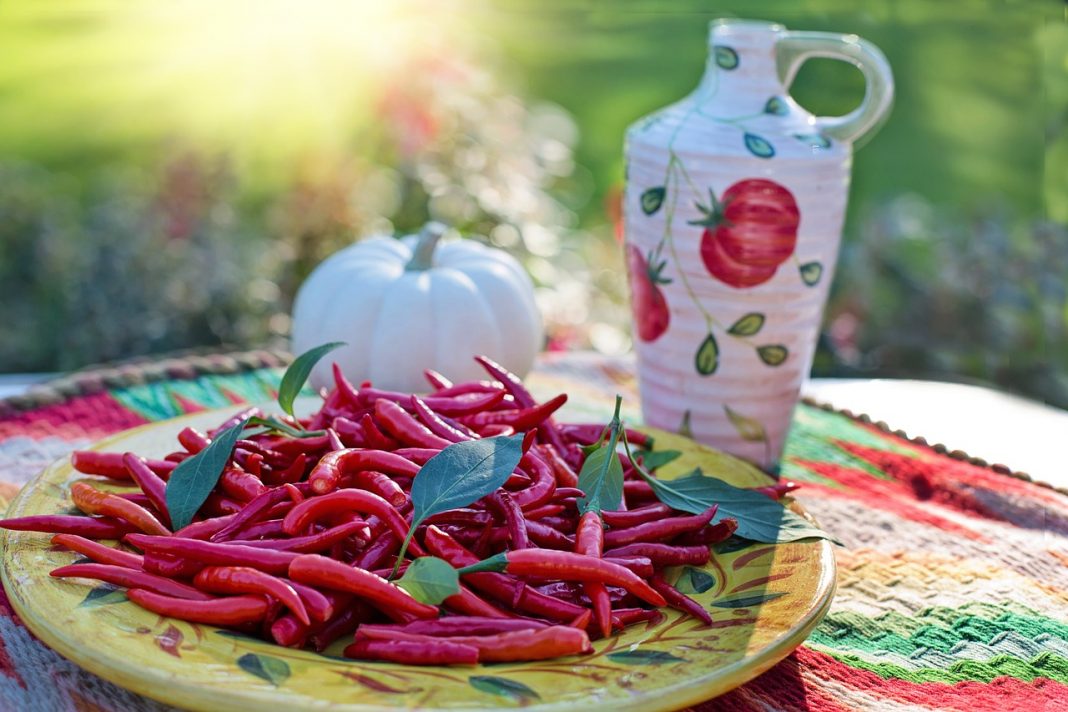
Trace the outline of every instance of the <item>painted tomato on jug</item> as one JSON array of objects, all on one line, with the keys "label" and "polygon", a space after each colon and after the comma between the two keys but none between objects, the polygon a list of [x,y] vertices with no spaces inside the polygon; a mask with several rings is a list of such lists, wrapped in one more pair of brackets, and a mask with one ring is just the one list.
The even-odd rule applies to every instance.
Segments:
[{"label": "painted tomato on jug", "polygon": [[732,185],[718,198],[710,191],[711,205],[697,205],[704,217],[690,223],[704,227],[700,248],[702,260],[710,274],[728,285],[740,288],[756,286],[771,279],[778,267],[792,255],[796,247],[800,214],[795,198],[785,186],[767,179],[746,179]]},{"label": "painted tomato on jug", "polygon": [[631,244],[626,244],[627,267],[631,289],[631,302],[634,322],[638,338],[646,342],[654,341],[659,338],[667,331],[670,321],[670,313],[667,302],[659,285],[671,283],[661,275],[667,261],[658,261],[658,256],[655,251],[649,258],[656,264],[652,266],[637,247]]}]

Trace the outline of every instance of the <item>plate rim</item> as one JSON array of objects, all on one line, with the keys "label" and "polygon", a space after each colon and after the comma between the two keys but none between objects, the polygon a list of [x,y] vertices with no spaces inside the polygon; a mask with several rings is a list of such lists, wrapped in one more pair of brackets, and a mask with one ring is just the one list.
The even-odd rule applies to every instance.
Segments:
[{"label": "plate rim", "polygon": [[[798,648],[831,608],[837,587],[837,569],[832,542],[823,539],[811,545],[819,547],[820,574],[814,599],[819,602],[793,623],[786,633],[755,654],[742,657],[716,670],[714,677],[695,677],[655,691],[655,696],[643,695],[633,699],[579,702],[573,700],[544,703],[523,707],[538,711],[572,710],[577,703],[590,711],[609,712],[656,712],[679,709],[712,699],[743,685],[767,671]],[[0,576],[6,594],[22,624],[48,647],[83,669],[124,689],[164,704],[213,712],[245,712],[251,704],[276,704],[286,701],[287,693],[282,690],[243,689],[239,694],[220,697],[217,689],[188,683],[178,685],[175,674],[146,666],[129,673],[124,667],[107,664],[106,660],[72,643],[44,616],[30,615],[29,603],[16,594],[9,569],[9,539],[22,532],[3,530]],[[173,418],[147,423],[115,433],[87,445],[81,449],[99,450],[138,433],[201,418],[210,413],[228,413],[235,408],[265,404],[235,404],[229,407],[184,414]],[[355,702],[343,703],[327,700],[310,700],[302,694],[299,709],[329,708],[353,712],[396,712],[400,707]],[[4,516],[11,513],[29,496],[31,487],[53,469],[69,465],[69,454],[54,460],[28,481],[10,503]],[[634,428],[651,433],[687,437],[639,424]],[[467,707],[455,706],[446,709],[486,711],[486,706]],[[790,508],[815,521],[796,501]],[[309,397],[301,397],[307,403],[319,400]],[[772,483],[773,478],[754,467]],[[265,639],[262,644],[273,645]]]}]

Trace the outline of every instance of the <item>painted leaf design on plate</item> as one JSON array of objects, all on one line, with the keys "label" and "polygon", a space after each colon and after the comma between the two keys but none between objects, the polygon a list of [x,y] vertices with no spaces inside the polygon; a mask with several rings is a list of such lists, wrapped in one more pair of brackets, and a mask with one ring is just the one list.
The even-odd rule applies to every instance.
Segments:
[{"label": "painted leaf design on plate", "polygon": [[802,280],[808,286],[814,286],[818,284],[823,274],[823,268],[821,263],[817,261],[813,261],[801,265],[799,269]]},{"label": "painted leaf design on plate", "polygon": [[247,673],[260,678],[270,683],[276,687],[282,684],[290,675],[290,669],[288,664],[282,660],[271,656],[252,653],[246,653],[237,660],[238,666]]},{"label": "painted leaf design on plate", "polygon": [[685,662],[684,659],[666,651],[635,649],[637,650],[627,650],[610,653],[605,657],[615,662],[630,665],[660,665],[675,662]]},{"label": "painted leaf design on plate", "polygon": [[772,158],[775,154],[775,150],[771,143],[762,137],[752,133],[746,132],[744,135],[744,143],[749,152],[758,157],[763,158]]},{"label": "painted leaf design on plate", "polygon": [[746,314],[740,318],[728,328],[728,333],[738,336],[749,336],[756,335],[762,328],[765,322],[765,314],[757,312],[752,312]]},{"label": "painted leaf design on plate", "polygon": [[698,374],[707,376],[714,374],[718,366],[719,349],[718,344],[713,334],[709,333],[707,337],[701,343],[695,355],[695,368]]},{"label": "painted leaf design on plate", "polygon": [[751,442],[765,442],[767,439],[766,431],[762,423],[757,419],[743,415],[724,404],[724,411],[733,426],[743,440]]},{"label": "painted leaf design on plate", "polygon": [[784,345],[766,345],[758,347],[757,351],[760,358],[764,363],[770,366],[780,366],[787,358],[790,352]]},{"label": "painted leaf design on plate", "polygon": [[640,201],[642,210],[645,215],[650,216],[656,213],[660,208],[663,202],[666,192],[665,186],[657,186],[646,190],[641,194]]},{"label": "painted leaf design on plate", "polygon": [[722,608],[748,608],[757,606],[785,595],[784,591],[760,594],[726,600],[719,600],[712,602],[711,606]]},{"label": "painted leaf design on plate", "polygon": [[479,690],[488,693],[522,702],[541,699],[537,692],[523,683],[503,677],[482,675],[468,677],[469,684]]},{"label": "painted leaf design on plate", "polygon": [[341,671],[338,673],[347,679],[362,685],[373,691],[390,694],[403,694],[413,692],[419,692],[423,688],[413,688],[408,690],[398,689],[366,675],[350,671]]},{"label": "painted leaf design on plate", "polygon": [[785,115],[789,112],[789,108],[786,102],[782,97],[777,96],[773,96],[765,103],[764,112],[771,115],[781,116]]},{"label": "painted leaf design on plate", "polygon": [[158,647],[163,651],[175,657],[181,657],[179,647],[183,641],[184,637],[180,630],[173,625],[169,625],[166,630],[160,633],[155,636],[155,641]]},{"label": "painted leaf design on plate", "polygon": [[78,607],[92,607],[115,604],[128,600],[124,589],[121,589],[109,584],[102,584],[90,590],[78,605]]},{"label": "painted leaf design on plate", "polygon": [[709,590],[715,585],[716,581],[712,574],[702,569],[691,566],[685,566],[674,586],[681,592],[688,594],[699,593],[703,593]]},{"label": "painted leaf design on plate", "polygon": [[729,47],[720,45],[713,48],[714,58],[716,65],[725,70],[734,70],[739,64],[739,57],[736,51]]}]

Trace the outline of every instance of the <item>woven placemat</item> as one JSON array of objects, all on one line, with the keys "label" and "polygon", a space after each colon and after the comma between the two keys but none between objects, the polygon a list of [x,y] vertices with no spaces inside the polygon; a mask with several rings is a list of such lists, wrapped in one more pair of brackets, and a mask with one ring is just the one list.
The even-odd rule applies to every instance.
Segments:
[{"label": "woven placemat", "polygon": [[[836,553],[839,570],[838,592],[830,613],[800,649],[766,674],[701,708],[709,710],[852,710],[857,709],[1068,710],[1068,497],[960,453],[893,434],[886,425],[805,402],[797,408],[781,474],[804,484],[797,497],[843,545]],[[82,372],[0,403],[0,480],[16,485],[27,480],[49,462],[108,433],[196,410],[271,399],[288,356],[275,351],[194,355]],[[0,598],[0,710],[158,710],[167,708],[107,683],[64,660],[32,637]],[[631,362],[581,354],[553,354],[541,359],[532,378],[536,391],[568,391],[589,412],[607,413],[612,405],[606,395],[621,391],[632,404],[637,398]]]}]

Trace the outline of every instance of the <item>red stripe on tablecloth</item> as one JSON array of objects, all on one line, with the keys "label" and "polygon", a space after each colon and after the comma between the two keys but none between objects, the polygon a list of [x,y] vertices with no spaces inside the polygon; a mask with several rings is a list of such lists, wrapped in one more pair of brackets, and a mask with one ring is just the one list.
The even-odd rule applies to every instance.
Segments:
[{"label": "red stripe on tablecloth", "polygon": [[107,392],[71,398],[63,403],[46,406],[0,419],[0,440],[18,436],[26,436],[36,439],[55,437],[66,440],[95,439],[150,422],[138,414],[128,409]]}]

